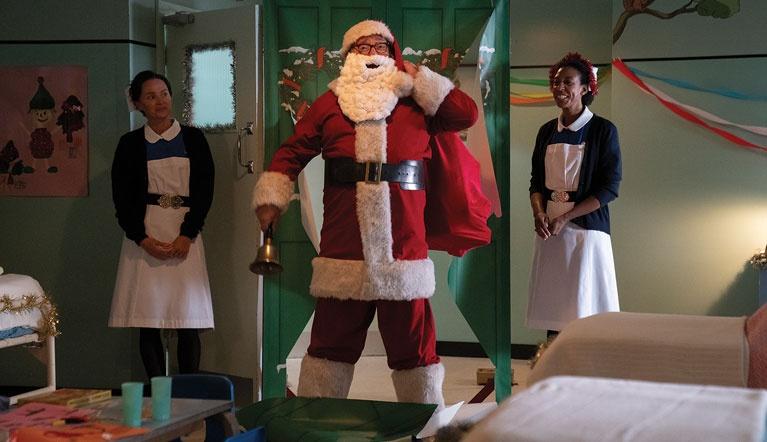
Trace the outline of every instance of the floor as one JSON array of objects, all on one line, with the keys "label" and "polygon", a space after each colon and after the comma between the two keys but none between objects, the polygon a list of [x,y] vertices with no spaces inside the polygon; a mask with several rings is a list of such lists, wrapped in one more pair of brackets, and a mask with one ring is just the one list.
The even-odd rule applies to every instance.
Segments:
[{"label": "floor", "polygon": [[[390,377],[391,371],[386,364],[386,356],[363,356],[357,364],[353,380],[348,398],[390,401],[397,401]],[[447,406],[462,401],[469,402],[483,387],[476,382],[476,373],[478,368],[492,368],[493,366],[489,359],[483,358],[441,357],[446,371],[445,381],[443,385],[443,393]],[[523,389],[530,369],[527,360],[512,360],[512,367],[514,374],[512,394],[517,393]],[[296,391],[301,359],[297,358],[289,358],[287,362],[288,386],[294,392]],[[491,403],[495,401],[495,396],[493,392],[484,402]]]},{"label": "floor", "polygon": [[[492,362],[486,358],[448,357],[442,356],[441,360],[445,367],[446,375],[442,390],[447,406],[463,401],[468,403],[483,387],[476,382],[476,373],[478,368],[493,368]],[[391,371],[387,365],[385,356],[363,356],[357,363],[350,391],[349,398],[388,401],[397,401],[390,376]],[[495,397],[494,391],[486,398],[481,406],[464,406],[452,421],[463,420],[473,421],[494,407]],[[530,370],[528,360],[512,360],[513,380],[512,395],[524,389],[527,376]],[[300,369],[301,358],[293,357],[287,359],[288,388],[295,393]],[[182,442],[202,442],[204,438],[204,429],[182,438]]]}]

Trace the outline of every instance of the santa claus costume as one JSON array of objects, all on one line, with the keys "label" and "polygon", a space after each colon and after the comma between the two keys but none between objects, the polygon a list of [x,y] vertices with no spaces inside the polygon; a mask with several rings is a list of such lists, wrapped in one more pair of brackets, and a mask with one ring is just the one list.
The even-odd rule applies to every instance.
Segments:
[{"label": "santa claus costume", "polygon": [[[326,162],[326,180],[324,190],[324,215],[319,256],[314,259],[310,293],[317,298],[310,345],[301,365],[298,395],[318,397],[347,397],[355,365],[363,349],[367,331],[376,310],[397,397],[399,401],[444,404],[441,390],[445,371],[436,352],[436,332],[428,300],[435,290],[434,267],[428,256],[424,218],[426,192],[440,189],[426,189],[423,162],[431,157],[429,138],[443,131],[459,131],[472,125],[477,117],[477,108],[472,99],[455,87],[450,80],[421,65],[414,77],[405,72],[400,49],[390,30],[384,23],[368,19],[351,27],[344,36],[341,52],[345,59],[340,76],[297,123],[294,134],[282,144],[255,186],[253,207],[272,205],[286,211],[299,172],[315,156],[321,153]],[[349,52],[359,38],[379,35],[389,43],[392,57]]]}]

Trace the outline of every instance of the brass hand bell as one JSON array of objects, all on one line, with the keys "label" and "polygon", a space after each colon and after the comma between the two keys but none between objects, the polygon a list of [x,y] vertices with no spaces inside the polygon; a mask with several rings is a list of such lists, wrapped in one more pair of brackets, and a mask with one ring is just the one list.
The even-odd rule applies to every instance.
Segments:
[{"label": "brass hand bell", "polygon": [[250,271],[256,274],[263,275],[270,275],[282,272],[283,268],[279,262],[278,250],[273,244],[273,229],[271,223],[264,234],[264,243],[258,250],[255,260],[249,266]]}]

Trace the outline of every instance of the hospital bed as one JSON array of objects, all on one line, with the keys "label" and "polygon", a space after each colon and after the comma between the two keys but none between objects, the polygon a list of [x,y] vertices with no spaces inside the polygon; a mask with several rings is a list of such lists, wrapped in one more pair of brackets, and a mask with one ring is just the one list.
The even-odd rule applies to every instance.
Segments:
[{"label": "hospital bed", "polygon": [[761,346],[750,350],[746,329],[747,317],[723,317],[622,312],[608,312],[576,320],[567,325],[542,354],[528,376],[528,386],[547,378],[558,375],[585,376],[628,379],[675,383],[748,387],[750,353],[758,354],[767,350]]},{"label": "hospital bed", "polygon": [[767,390],[705,385],[675,384],[590,377],[554,376],[541,381],[504,401],[498,408],[478,423],[462,438],[461,442],[496,441],[541,442],[614,442],[679,442],[720,441],[763,442],[765,438],[765,415],[767,411]]}]

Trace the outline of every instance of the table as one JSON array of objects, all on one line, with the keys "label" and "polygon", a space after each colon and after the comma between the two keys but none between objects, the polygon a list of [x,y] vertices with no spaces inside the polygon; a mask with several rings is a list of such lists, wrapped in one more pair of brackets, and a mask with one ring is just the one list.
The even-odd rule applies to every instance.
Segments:
[{"label": "table", "polygon": [[[234,416],[231,412],[233,405],[233,401],[221,400],[197,399],[188,399],[172,398],[171,403],[171,418],[166,421],[154,421],[150,418],[142,420],[142,427],[150,430],[149,432],[132,438],[120,439],[122,441],[168,441],[189,433],[194,430],[207,418],[213,416],[217,419],[222,419],[231,423],[236,422]],[[95,419],[118,422],[122,421],[121,397],[114,397],[102,403],[90,404],[85,407],[100,411]],[[144,398],[144,410],[150,407],[151,398]]]}]

